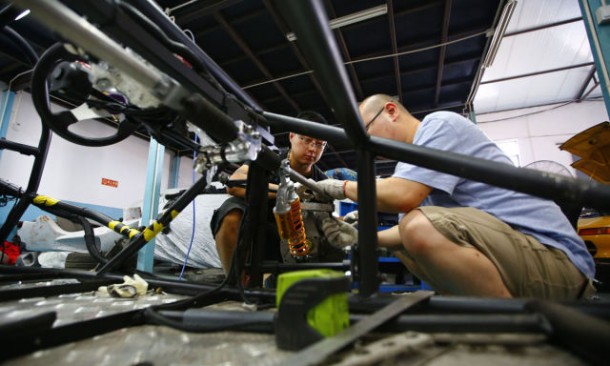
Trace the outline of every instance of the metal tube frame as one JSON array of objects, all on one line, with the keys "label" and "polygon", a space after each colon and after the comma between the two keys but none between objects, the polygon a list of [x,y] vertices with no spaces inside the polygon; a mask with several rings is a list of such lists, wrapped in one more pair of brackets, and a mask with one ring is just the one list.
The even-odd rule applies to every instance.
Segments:
[{"label": "metal tube frame", "polygon": [[[396,299],[391,296],[371,296],[377,291],[376,230],[374,175],[373,157],[377,154],[455,175],[547,198],[569,199],[594,207],[610,208],[610,188],[594,182],[589,183],[425,148],[367,136],[364,132],[347,76],[340,61],[339,53],[328,26],[322,3],[318,1],[281,1],[278,5],[289,20],[301,42],[309,49],[310,61],[329,93],[328,99],[344,125],[345,130],[266,112],[261,113],[271,124],[280,128],[328,140],[334,144],[354,147],[358,155],[360,211],[361,218],[358,260],[354,269],[361,282],[360,293],[350,299],[350,310],[356,312],[374,312]],[[20,275],[22,279],[61,278],[77,278],[84,282],[81,286],[58,286],[46,289],[45,295],[60,294],[115,280],[121,282],[122,276],[108,272],[144,244],[150,236],[158,231],[158,226],[152,225],[145,230],[148,234],[138,233],[129,247],[96,272],[61,270],[49,270],[0,266],[0,273],[9,275],[1,280],[10,281]],[[141,312],[135,311],[44,331],[40,336],[30,337],[22,344],[19,353],[90,337],[127,326],[142,324]],[[433,314],[451,312],[481,314],[517,314],[526,311],[527,300],[507,300],[435,297],[417,307],[413,311]],[[210,98],[218,105],[223,104],[216,99],[225,95],[202,85],[198,76],[195,83],[185,79],[185,68],[151,54],[159,51],[150,40],[140,42],[132,39],[144,53],[145,58],[152,57],[154,65],[167,64],[162,70],[171,77]],[[40,156],[34,165],[37,173],[32,175],[26,192],[0,181],[0,187],[22,197],[20,209],[24,210],[35,197],[48,147],[49,136],[43,136],[39,146]],[[194,294],[212,290],[214,286],[198,285],[153,278],[145,278],[153,286],[163,287],[175,293]],[[205,183],[201,179],[179,199],[155,224],[166,224],[203,189]],[[255,163],[268,170],[278,169],[280,161],[275,153],[264,147]],[[591,311],[610,319],[607,304],[602,304],[601,310],[590,304],[574,303],[573,306],[584,312]],[[272,303],[276,300],[274,291],[250,290],[244,292],[250,297]],[[232,116],[248,115],[253,105],[234,104],[226,113]],[[242,297],[236,289],[226,288],[209,301]],[[424,329],[440,325],[440,329],[447,330],[447,321],[436,324],[434,320],[419,318]],[[84,6],[94,7],[103,14],[110,1],[87,1]],[[35,290],[10,294],[14,296],[36,296],[42,293]],[[535,317],[524,316],[524,327],[536,326]],[[486,330],[502,329],[505,324],[501,321]],[[475,317],[463,323],[472,325],[481,319]],[[260,235],[252,233],[255,242],[261,242]],[[0,231],[2,235],[9,226],[7,221]],[[75,208],[61,205],[56,207],[71,210]],[[112,31],[117,32],[120,27],[115,24]],[[263,264],[256,271],[269,267]],[[125,32],[117,37],[129,37]],[[509,327],[513,319],[507,319]],[[240,88],[234,85],[229,90]],[[85,211],[84,215],[94,216]],[[362,297],[370,298],[362,302]]]},{"label": "metal tube frame", "polygon": [[[472,179],[548,198],[565,199],[596,207],[610,206],[610,188],[594,182],[587,183],[481,160],[368,136],[364,132],[353,94],[349,85],[349,80],[341,62],[338,49],[327,23],[327,18],[321,3],[316,1],[297,1],[293,2],[280,2],[278,6],[292,24],[301,42],[310,50],[311,63],[328,87],[328,97],[340,120],[344,122],[345,132],[330,127],[264,112],[263,116],[270,121],[278,121],[296,132],[303,131],[309,135],[326,139],[334,143],[354,146],[358,154],[359,186],[361,226],[358,247],[360,254],[354,268],[356,275],[362,274],[362,296],[367,297],[373,294],[377,287],[375,254],[376,242],[376,213],[373,157],[377,154]],[[191,74],[173,65],[174,57],[159,57],[161,45],[146,37],[136,40],[128,32],[121,35],[127,38],[127,45],[151,57],[152,64],[170,73],[169,77],[185,82],[187,89],[206,93],[210,88],[198,89],[198,84],[190,79]],[[79,2],[82,8],[91,9],[92,18],[101,18],[110,13],[125,17],[123,28],[114,22],[105,26],[112,33],[129,28],[135,29],[134,21],[118,9],[111,8],[114,12],[108,12],[109,3],[101,1]],[[79,36],[75,41],[81,41],[91,48],[95,40],[102,43],[107,42],[104,34],[91,29],[92,37]],[[47,1],[33,2],[23,0],[16,3],[40,7],[44,10],[55,9],[59,3]],[[122,65],[133,66],[129,59],[125,62],[120,61],[121,57],[129,58],[117,51],[111,53]],[[74,26],[78,28],[77,19],[72,16]],[[278,167],[273,163],[268,165],[273,169]],[[197,77],[193,80],[204,81]]]},{"label": "metal tube frame", "polygon": [[[595,182],[586,182],[492,162],[369,136],[364,131],[347,75],[344,69],[322,5],[317,1],[296,1],[292,2],[280,2],[278,6],[293,26],[301,42],[312,51],[308,53],[311,63],[323,82],[327,84],[328,97],[339,118],[344,123],[345,130],[266,112],[261,114],[272,125],[327,140],[336,145],[353,146],[358,154],[359,188],[361,222],[357,258],[354,262],[354,275],[360,278],[362,297],[369,297],[377,290],[376,235],[376,219],[375,188],[373,157],[377,154],[455,175],[547,198],[568,200],[594,207],[610,207],[610,188]],[[104,29],[116,37],[120,33],[127,46],[142,52],[154,66],[167,72],[169,77],[185,83],[186,88],[203,94],[215,101],[219,96],[217,89],[209,96],[210,86],[201,88],[205,81],[193,75],[186,68],[174,66],[175,57],[159,57],[161,44],[148,37],[134,39],[130,32],[123,31],[138,27],[131,18],[106,1],[66,2],[79,5],[78,9],[89,9],[91,18],[106,20]],[[270,170],[279,168],[279,159],[271,157],[272,152],[263,149],[256,162]],[[58,2],[47,1],[35,2],[22,0],[17,2],[37,7],[42,3],[47,4],[42,9],[52,9]],[[108,21],[108,14],[114,14],[122,19],[123,23]],[[93,41],[86,37],[83,41],[91,48]],[[113,51],[114,58],[129,57]],[[104,266],[102,272],[107,271],[114,263]],[[105,42],[104,36],[100,35],[96,39],[101,42]],[[248,114],[248,110],[244,107],[240,113]],[[163,25],[168,29],[175,26]]]},{"label": "metal tube frame", "polygon": [[[278,6],[288,19],[299,39],[310,51],[307,55],[329,94],[328,99],[344,125],[345,130],[265,112],[261,113],[272,125],[355,148],[358,155],[360,211],[361,219],[358,261],[355,265],[355,276],[360,276],[361,287],[358,296],[351,298],[350,310],[374,311],[396,299],[391,296],[372,296],[377,290],[377,265],[374,253],[376,246],[375,188],[373,157],[377,154],[455,175],[547,198],[570,199],[593,207],[610,208],[610,188],[594,182],[586,183],[576,180],[439,151],[367,136],[363,128],[349,81],[341,63],[338,49],[327,23],[327,18],[321,1],[280,1]],[[125,45],[141,50],[144,57],[170,77],[186,85],[186,90],[193,90],[211,99],[218,107],[224,104],[214,98],[227,96],[206,86],[199,77],[189,80],[184,67],[169,59],[155,56],[160,50],[150,46],[159,44],[149,39],[136,40],[132,38]],[[526,300],[495,300],[447,298],[440,297],[431,299],[413,311],[452,311],[500,313],[519,313],[525,311]],[[130,246],[128,252],[122,252],[96,273],[59,270],[48,271],[0,266],[0,274],[25,274],[34,279],[46,276],[97,280],[116,279],[120,282],[121,276],[108,273],[120,261],[137,250],[139,245],[146,241],[146,235],[138,234],[138,238]],[[141,324],[139,313],[121,314],[121,322],[114,321],[92,333],[91,329],[101,325],[104,321],[83,322],[82,327],[94,327],[82,332],[78,325],[57,329],[56,333],[65,335],[68,330],[78,339],[112,330],[118,326]],[[192,294],[211,289],[205,286],[152,279],[147,279],[151,284],[166,285],[170,291]],[[264,147],[256,162],[267,170],[279,168],[279,157]],[[176,210],[188,204],[203,187],[200,181],[178,200]],[[235,104],[226,113],[232,116],[249,116],[252,105]],[[270,301],[276,297],[273,291],[246,291],[249,296]],[[83,6],[99,11],[112,4],[107,1],[86,1]],[[224,289],[225,298],[239,295],[236,289]],[[31,177],[27,192],[40,178]],[[127,32],[114,35],[118,39],[131,37]],[[170,214],[157,220],[162,224],[169,222]],[[36,166],[41,172],[44,165],[44,156]],[[147,228],[149,234],[157,233],[157,226]],[[64,287],[50,290],[64,292],[71,289]],[[117,23],[108,32],[119,32]],[[126,16],[126,29],[132,24],[130,18]],[[41,347],[33,343],[27,346],[36,349]],[[608,308],[602,310],[607,316]],[[579,307],[588,306],[580,302]],[[371,298],[361,302],[363,297]],[[6,222],[0,233],[7,227]]]}]

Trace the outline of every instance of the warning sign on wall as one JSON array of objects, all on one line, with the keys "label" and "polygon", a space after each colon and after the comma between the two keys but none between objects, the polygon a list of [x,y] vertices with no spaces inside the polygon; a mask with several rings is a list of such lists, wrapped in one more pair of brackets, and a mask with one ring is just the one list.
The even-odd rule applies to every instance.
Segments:
[{"label": "warning sign on wall", "polygon": [[116,188],[118,187],[118,181],[106,178],[102,178],[101,184],[104,185]]}]

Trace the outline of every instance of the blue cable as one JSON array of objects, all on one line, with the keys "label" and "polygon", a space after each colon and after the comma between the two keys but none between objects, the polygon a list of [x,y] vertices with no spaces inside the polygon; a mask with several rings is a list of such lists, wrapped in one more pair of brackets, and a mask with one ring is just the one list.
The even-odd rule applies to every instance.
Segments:
[{"label": "blue cable", "polygon": [[[194,240],[195,233],[196,211],[195,203],[196,197],[195,197],[192,202],[193,208],[192,231],[190,243],[187,252],[182,268],[181,272],[178,279],[181,281],[185,270],[190,253]],[[192,173],[192,182],[194,185],[195,181],[195,171],[193,168]],[[193,151],[193,159],[197,158],[196,157],[196,151]],[[197,142],[197,136],[195,133],[195,142]]]}]

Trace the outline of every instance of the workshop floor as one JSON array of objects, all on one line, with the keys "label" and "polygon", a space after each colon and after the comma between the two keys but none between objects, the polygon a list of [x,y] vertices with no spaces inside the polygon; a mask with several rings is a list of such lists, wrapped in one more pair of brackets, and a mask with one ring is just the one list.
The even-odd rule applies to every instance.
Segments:
[{"label": "workshop floor", "polygon": [[[61,346],[38,351],[31,354],[6,361],[5,365],[221,365],[282,365],[291,364],[299,354],[277,349],[274,334],[250,333],[226,331],[200,334],[183,332],[166,327],[147,325],[126,328]],[[353,349],[341,353],[325,364],[348,365],[370,364],[387,365],[509,365],[583,365],[583,361],[568,351],[551,346],[542,334],[421,334],[372,334]],[[100,296],[92,292],[41,298],[31,298],[0,303],[0,324],[50,311],[58,313],[55,327],[154,305],[176,301],[184,297],[167,294],[151,293],[136,299],[120,299]],[[225,310],[248,311],[242,304],[235,302],[224,302],[213,307]],[[599,298],[610,299],[610,294],[602,293]],[[14,283],[13,288],[21,285]]]}]

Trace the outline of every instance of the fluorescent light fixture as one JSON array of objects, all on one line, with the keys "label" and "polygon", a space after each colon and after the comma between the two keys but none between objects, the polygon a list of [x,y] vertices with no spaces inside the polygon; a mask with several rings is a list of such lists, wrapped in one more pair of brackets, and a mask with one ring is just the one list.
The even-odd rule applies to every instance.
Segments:
[{"label": "fluorescent light fixture", "polygon": [[16,21],[21,19],[28,15],[29,13],[30,15],[30,11],[31,10],[27,9],[25,10],[16,16],[14,20]]},{"label": "fluorescent light fixture", "polygon": [[[335,29],[339,28],[356,23],[382,15],[387,14],[387,4],[381,5],[343,16],[329,21],[329,25],[331,29]],[[290,42],[296,41],[296,35],[292,32],[285,35]]]},{"label": "fluorescent light fixture", "polygon": [[491,41],[490,46],[486,55],[483,62],[483,67],[488,68],[492,65],[497,54],[501,42],[509,23],[517,3],[517,1],[511,0],[504,7],[499,20]]}]

